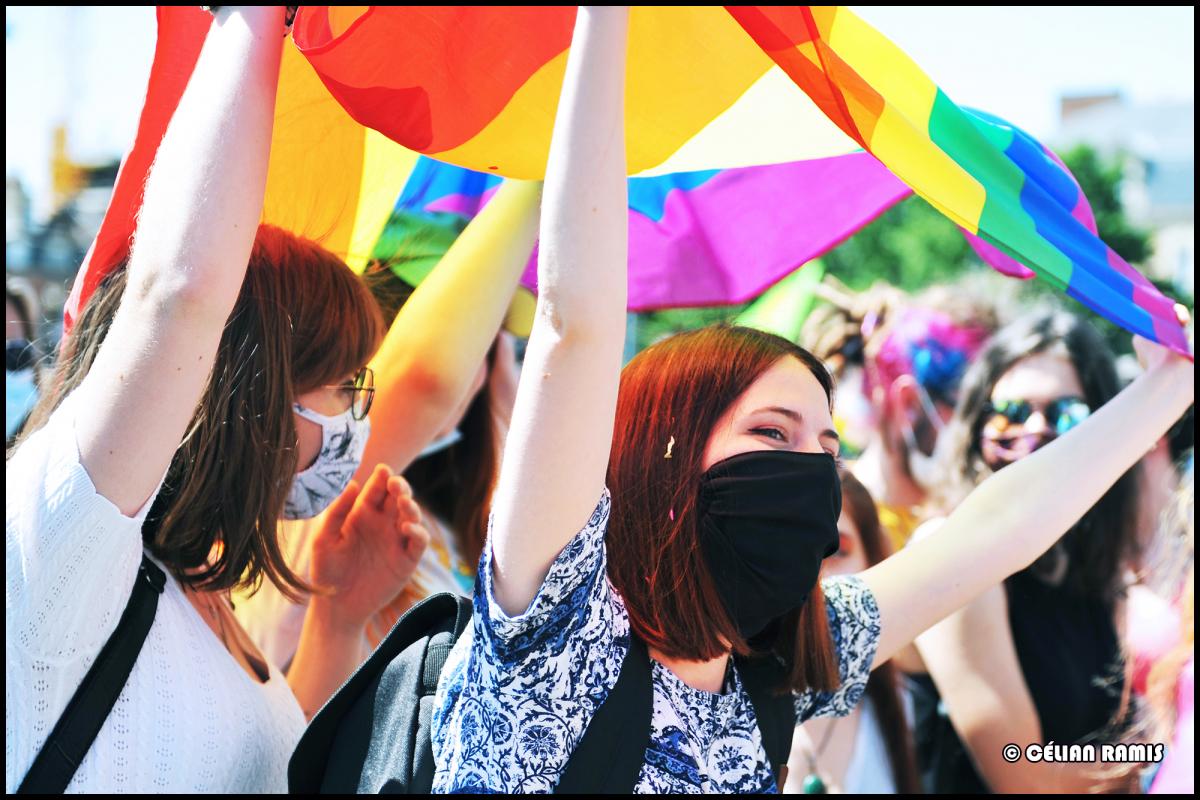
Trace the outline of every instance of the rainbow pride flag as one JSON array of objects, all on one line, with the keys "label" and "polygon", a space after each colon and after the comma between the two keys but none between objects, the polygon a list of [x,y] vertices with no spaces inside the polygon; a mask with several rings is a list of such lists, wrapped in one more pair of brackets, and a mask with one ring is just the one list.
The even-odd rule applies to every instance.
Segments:
[{"label": "rainbow pride flag", "polygon": [[[264,208],[263,220],[320,241],[356,268],[362,268],[394,206],[398,189],[409,179],[419,155],[353,120],[329,93],[304,57],[291,45],[283,51]],[[68,330],[78,312],[103,277],[127,257],[149,168],[197,60],[213,18],[197,7],[161,7],[157,9],[158,37],[143,109],[133,144],[120,169],[109,208],[72,289],[64,311],[64,325]]]},{"label": "rainbow pride flag", "polygon": [[1074,215],[1081,193],[1032,140],[1003,125],[962,111],[895,45],[844,7],[729,7],[729,11],[745,30],[845,133],[877,157],[916,192],[971,234],[1033,271],[1037,276],[1124,328],[1188,355],[1190,349],[1174,303],[1122,260]]},{"label": "rainbow pride flag", "polygon": [[[1011,129],[962,111],[901,50],[845,7],[732,6],[728,7],[637,7],[631,11],[627,91],[627,150],[631,171],[683,171],[796,161],[866,149],[922,197],[987,246],[1125,328],[1185,353],[1189,350],[1172,302],[1134,271],[1072,214],[1078,201],[1044,153]],[[522,178],[539,178],[544,167],[574,19],[574,8],[374,7],[304,7],[297,20],[294,39],[329,90],[357,120],[424,154],[481,171]]]},{"label": "rainbow pride flag", "polygon": [[[629,309],[638,311],[680,306],[703,306],[740,303],[755,297],[806,262],[826,252],[912,192],[868,154],[860,151],[846,155],[773,165],[629,178]],[[387,262],[400,278],[415,286],[433,269],[468,221],[480,211],[500,185],[501,178],[421,156],[418,161],[371,256]],[[1011,129],[1049,162],[1044,178],[1075,194],[1072,215],[1095,233],[1094,214],[1070,172],[1053,153],[1022,132]],[[1026,279],[1035,273],[964,229],[964,233],[984,262],[1009,276]],[[536,290],[536,252],[521,281],[526,288]],[[969,110],[992,124],[1009,127],[1004,121]]]},{"label": "rainbow pride flag", "polygon": [[[777,165],[629,178],[629,309],[636,311],[674,307],[732,304],[750,300],[809,260],[829,250],[912,192],[865,152]],[[415,286],[426,276],[465,225],[487,202],[499,186],[499,177],[420,157],[371,256],[388,261],[398,276]],[[536,251],[522,279],[523,286],[536,291]]]},{"label": "rainbow pride flag", "polygon": [[[907,192],[895,182],[886,190],[879,163],[976,238],[977,247],[1016,276],[1033,272],[1123,327],[1187,353],[1188,347],[1171,302],[1107,248],[1079,218],[1079,189],[1040,146],[1002,123],[960,110],[894,45],[843,7],[639,7],[632,10],[626,100],[629,165],[635,179],[658,178],[660,182],[631,186],[631,308],[735,302],[749,298],[850,233]],[[284,58],[264,219],[315,238],[359,268],[369,259],[385,226],[421,169],[416,152],[491,176],[539,178],[543,171],[574,20],[575,7],[316,7],[301,8]],[[159,41],[139,133],[120,175],[112,204],[68,307],[68,319],[106,270],[126,254],[147,169],[197,57],[210,20],[196,8],[159,8]],[[474,194],[430,198],[420,212],[462,214]],[[868,202],[856,196],[867,183],[879,192]]]}]

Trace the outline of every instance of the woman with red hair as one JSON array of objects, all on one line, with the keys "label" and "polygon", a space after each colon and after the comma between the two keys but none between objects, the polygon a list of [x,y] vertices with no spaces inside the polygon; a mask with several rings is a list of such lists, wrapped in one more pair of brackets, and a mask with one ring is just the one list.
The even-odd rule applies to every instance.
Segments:
[{"label": "woman with red hair", "polygon": [[[1161,352],[1147,374],[1073,432],[982,484],[934,535],[859,575],[817,580],[822,559],[836,550],[840,503],[830,377],[816,358],[782,338],[724,326],[681,334],[646,350],[620,371],[626,308],[627,217],[623,101],[627,8],[581,8],[566,69],[544,189],[537,310],[494,501],[489,540],[482,555],[472,626],[450,652],[433,709],[434,791],[552,792],[625,667],[648,654],[652,699],[641,765],[626,792],[767,792],[778,786],[745,678],[758,668],[774,671],[798,722],[820,715],[846,715],[862,697],[872,666],[886,661],[924,629],[1029,563],[1052,544],[1169,426],[1192,400],[1191,362]],[[1072,475],[1072,492],[1059,489],[1063,475]]]}]

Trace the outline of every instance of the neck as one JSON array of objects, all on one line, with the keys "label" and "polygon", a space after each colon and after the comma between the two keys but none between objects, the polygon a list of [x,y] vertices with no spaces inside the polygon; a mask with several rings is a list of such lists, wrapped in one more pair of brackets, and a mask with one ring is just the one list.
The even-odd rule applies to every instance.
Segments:
[{"label": "neck", "polygon": [[652,658],[665,666],[689,687],[715,694],[721,694],[730,656],[729,652],[714,659],[703,661],[687,660],[669,657],[652,648],[648,651]]},{"label": "neck", "polygon": [[912,508],[924,502],[926,494],[915,483],[900,463],[900,457],[889,449],[881,434],[876,432],[853,466],[852,473],[868,490],[877,501],[895,507]]}]

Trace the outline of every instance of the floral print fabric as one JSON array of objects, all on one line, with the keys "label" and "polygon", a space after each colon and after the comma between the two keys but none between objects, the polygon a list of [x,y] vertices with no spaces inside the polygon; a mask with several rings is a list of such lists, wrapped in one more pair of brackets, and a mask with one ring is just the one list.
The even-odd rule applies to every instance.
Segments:
[{"label": "floral print fabric", "polygon": [[[630,641],[630,626],[623,600],[607,579],[604,536],[611,502],[606,489],[587,524],[572,539],[554,561],[537,596],[523,614],[509,618],[493,598],[490,543],[485,549],[476,583],[474,623],[454,647],[439,682],[433,718],[433,747],[436,765],[434,792],[552,792],[593,715],[615,684]],[[775,792],[775,786],[752,708],[736,669],[731,664],[722,693],[715,694],[692,688],[655,660],[652,732],[635,791],[685,793]],[[798,722],[816,716],[848,714],[864,693],[879,636],[879,612],[869,589],[857,577],[838,577],[822,581],[842,682],[836,692],[800,692],[795,698]]]}]

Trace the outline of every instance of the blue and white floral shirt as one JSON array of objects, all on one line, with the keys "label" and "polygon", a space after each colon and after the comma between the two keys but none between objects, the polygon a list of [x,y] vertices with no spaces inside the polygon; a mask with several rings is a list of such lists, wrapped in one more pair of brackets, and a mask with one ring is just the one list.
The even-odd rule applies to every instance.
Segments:
[{"label": "blue and white floral shirt", "polygon": [[[611,501],[606,489],[587,524],[558,555],[530,607],[518,617],[507,617],[493,596],[490,544],[485,550],[476,586],[474,623],[452,650],[438,687],[433,715],[433,748],[437,769],[433,786],[434,792],[552,792],[594,713],[615,684],[629,644],[629,620],[623,600],[607,579],[605,536]],[[654,660],[652,734],[635,791],[645,793],[741,793],[774,792],[776,788],[750,701],[733,668],[720,695],[692,688]],[[798,722],[817,716],[849,714],[864,692],[879,637],[879,613],[873,596],[860,578],[840,577],[822,581],[842,681],[836,692],[805,691],[794,696]]]}]

